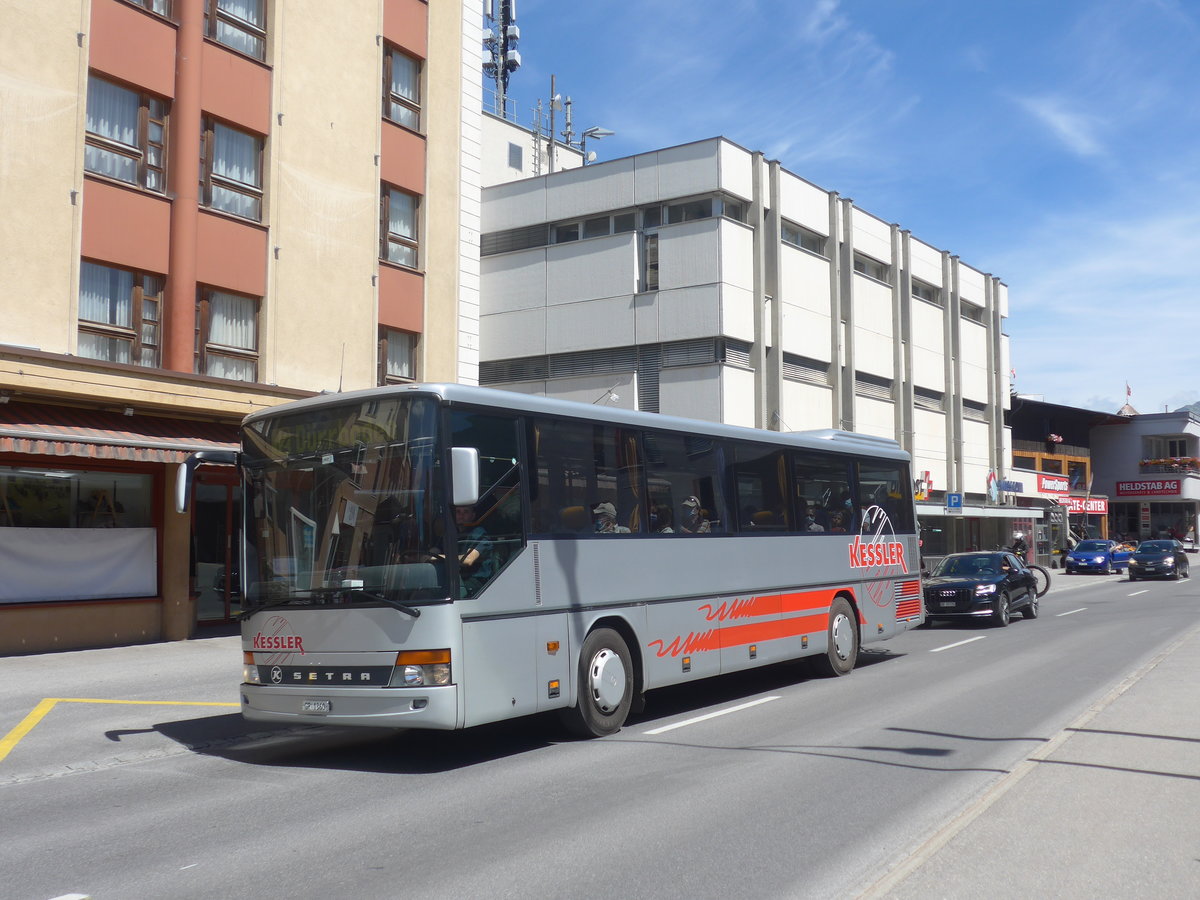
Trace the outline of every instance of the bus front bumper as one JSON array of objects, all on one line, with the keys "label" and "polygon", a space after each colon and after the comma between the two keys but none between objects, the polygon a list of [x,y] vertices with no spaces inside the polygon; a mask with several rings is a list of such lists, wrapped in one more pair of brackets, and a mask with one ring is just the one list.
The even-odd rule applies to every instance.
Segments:
[{"label": "bus front bumper", "polygon": [[362,726],[397,728],[453,729],[459,727],[457,685],[410,688],[350,688],[330,689],[244,684],[240,686],[241,710],[244,718],[251,721],[287,724]]}]

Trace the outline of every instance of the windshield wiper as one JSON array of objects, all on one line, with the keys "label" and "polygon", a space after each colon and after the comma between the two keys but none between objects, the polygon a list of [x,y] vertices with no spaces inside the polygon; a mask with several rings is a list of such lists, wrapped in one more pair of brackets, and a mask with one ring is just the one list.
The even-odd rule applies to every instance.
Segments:
[{"label": "windshield wiper", "polygon": [[274,600],[246,608],[235,617],[235,621],[244,621],[256,613],[270,609],[281,608],[301,599],[306,599],[297,594],[293,594],[284,599]]},{"label": "windshield wiper", "polygon": [[414,618],[419,618],[421,614],[419,609],[403,603],[386,596],[356,587],[347,588],[337,587],[322,587],[297,590],[292,592],[286,597],[246,609],[236,618],[239,622],[256,613],[266,610],[285,606],[298,600],[320,597],[345,596],[354,596],[385,604]]}]

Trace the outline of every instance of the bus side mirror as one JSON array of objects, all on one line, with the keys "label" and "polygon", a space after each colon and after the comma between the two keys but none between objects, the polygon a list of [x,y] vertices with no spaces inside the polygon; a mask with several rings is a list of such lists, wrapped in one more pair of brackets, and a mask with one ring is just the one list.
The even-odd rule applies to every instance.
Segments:
[{"label": "bus side mirror", "polygon": [[478,449],[473,447],[452,447],[451,454],[452,503],[456,506],[471,506],[479,501],[479,456]]},{"label": "bus side mirror", "polygon": [[227,450],[205,450],[192,453],[180,465],[176,473],[175,496],[175,507],[178,513],[187,513],[195,468],[202,463],[222,464],[237,466],[239,461],[239,455],[237,451]]}]

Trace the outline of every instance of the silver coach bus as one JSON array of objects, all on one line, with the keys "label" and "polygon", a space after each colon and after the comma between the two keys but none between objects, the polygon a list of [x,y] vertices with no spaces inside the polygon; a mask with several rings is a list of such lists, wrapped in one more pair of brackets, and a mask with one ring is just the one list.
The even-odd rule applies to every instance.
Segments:
[{"label": "silver coach bus", "polygon": [[910,459],[893,441],[835,430],[783,434],[457,385],[403,385],[316,397],[251,414],[243,423],[241,453],[198,452],[180,470],[176,505],[186,508],[193,468],[203,462],[239,465],[244,487],[244,542],[241,550],[243,679],[240,702],[246,719],[277,722],[452,729],[556,709],[572,731],[587,736],[615,733],[653,688],[808,656],[821,674],[844,675],[854,667],[861,643],[883,640],[923,622]]}]

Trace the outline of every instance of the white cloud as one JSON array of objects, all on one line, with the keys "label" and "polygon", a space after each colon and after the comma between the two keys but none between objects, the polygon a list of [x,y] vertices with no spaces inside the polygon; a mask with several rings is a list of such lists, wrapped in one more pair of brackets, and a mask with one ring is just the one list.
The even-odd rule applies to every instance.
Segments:
[{"label": "white cloud", "polygon": [[1018,97],[1014,100],[1039,123],[1047,128],[1055,138],[1077,155],[1090,157],[1102,155],[1104,151],[1096,133],[1103,124],[1097,117],[1081,112],[1068,109],[1063,98],[1048,96],[1036,97]]}]

